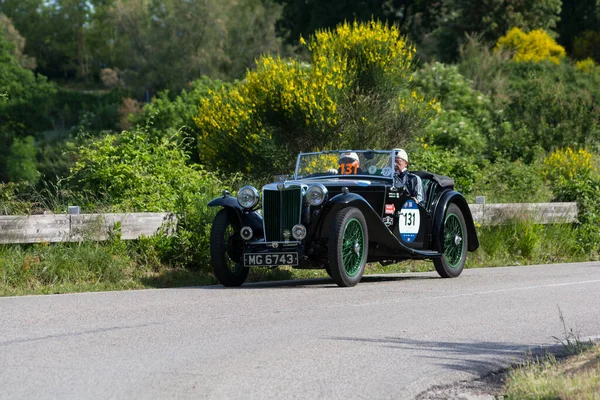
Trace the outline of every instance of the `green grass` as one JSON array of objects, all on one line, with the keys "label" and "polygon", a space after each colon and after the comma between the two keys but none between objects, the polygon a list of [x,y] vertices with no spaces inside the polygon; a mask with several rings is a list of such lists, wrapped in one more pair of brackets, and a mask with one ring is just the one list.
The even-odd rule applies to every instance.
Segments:
[{"label": "green grass", "polygon": [[502,226],[478,228],[478,236],[480,243],[480,248],[474,253],[470,253],[467,262],[467,268],[492,267],[496,266],[541,264],[550,263],[588,261],[598,259],[596,254],[587,254],[582,250],[578,240],[578,232],[571,224],[536,225],[528,221],[517,220]]},{"label": "green grass", "polygon": [[[194,271],[170,263],[174,259],[160,247],[165,245],[162,240],[150,238],[133,241],[122,241],[115,237],[105,242],[94,242],[0,246],[0,296],[155,288],[208,285],[217,283],[211,273],[204,271]],[[468,253],[467,268],[476,268],[512,265],[522,265],[593,260],[595,256],[581,251],[577,241],[577,233],[571,225],[535,225],[525,221],[514,221],[510,224],[497,227],[477,228],[481,247],[474,253]],[[264,268],[252,268],[247,282],[273,281],[295,279],[328,278],[325,270],[302,270],[283,267],[274,269]],[[377,274],[434,271],[433,263],[429,261],[410,261],[383,266],[378,263],[368,264],[364,274]]]},{"label": "green grass", "polygon": [[600,399],[600,345],[588,346],[578,354],[570,357],[561,362],[557,361],[553,355],[548,355],[544,358],[533,361],[529,361],[509,372],[504,397],[506,399],[534,399],[538,400],[547,399]]}]

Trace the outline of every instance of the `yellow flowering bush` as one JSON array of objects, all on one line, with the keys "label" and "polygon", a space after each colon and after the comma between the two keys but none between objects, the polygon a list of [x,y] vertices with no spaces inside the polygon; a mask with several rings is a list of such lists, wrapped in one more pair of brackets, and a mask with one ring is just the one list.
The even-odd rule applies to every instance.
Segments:
[{"label": "yellow flowering bush", "polygon": [[[339,25],[333,30],[325,30],[317,31],[307,46],[311,52],[313,62],[318,69],[347,68],[353,75],[354,83],[362,85],[364,89],[369,89],[381,77],[394,83],[401,83],[408,80],[413,70],[413,58],[416,51],[415,47],[407,43],[406,38],[401,36],[397,27],[389,27],[378,21],[372,21],[365,23],[360,23],[356,21],[352,23],[345,22]],[[346,63],[339,63],[329,64],[328,60],[341,60]]]},{"label": "yellow flowering bush", "polygon": [[506,35],[501,37],[496,44],[496,49],[506,49],[514,52],[513,60],[517,62],[535,62],[548,61],[557,64],[564,58],[566,54],[565,49],[561,46],[546,32],[542,29],[534,30],[528,33],[524,32],[518,27],[514,27],[508,31]]},{"label": "yellow flowering bush", "polygon": [[399,147],[405,138],[420,132],[439,107],[437,101],[429,101],[410,89],[415,48],[407,43],[397,28],[372,21],[367,23],[343,23],[333,30],[318,31],[308,42],[301,40],[311,54],[311,63],[265,55],[257,60],[255,68],[247,72],[245,79],[232,87],[212,92],[201,100],[195,122],[200,131],[198,143],[201,162],[224,170],[266,173],[287,171],[293,168],[296,152],[314,149],[335,148]]},{"label": "yellow flowering bush", "polygon": [[300,175],[304,176],[320,172],[324,172],[334,168],[337,171],[340,165],[339,162],[339,154],[326,154],[311,156],[304,156],[298,171]]},{"label": "yellow flowering bush", "polygon": [[584,149],[573,150],[569,147],[565,149],[557,149],[546,157],[543,161],[544,167],[544,171],[546,178],[553,181],[563,179],[565,180],[580,179],[589,175],[593,171],[592,156],[590,152]]},{"label": "yellow flowering bush", "polygon": [[576,62],[575,68],[579,71],[586,73],[590,73],[594,72],[597,67],[596,63],[590,58],[580,61]]}]

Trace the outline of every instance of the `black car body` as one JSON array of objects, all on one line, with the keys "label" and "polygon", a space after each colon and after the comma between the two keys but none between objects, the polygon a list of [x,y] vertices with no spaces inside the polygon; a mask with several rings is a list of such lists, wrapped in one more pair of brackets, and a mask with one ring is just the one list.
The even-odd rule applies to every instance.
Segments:
[{"label": "black car body", "polygon": [[314,173],[304,174],[300,164],[303,157],[326,157],[325,163],[331,163],[334,158],[349,152],[300,153],[293,178],[265,185],[260,193],[252,187],[241,188],[237,199],[224,191],[223,197],[212,200],[208,206],[223,207],[215,219],[211,236],[211,253],[213,269],[220,282],[227,286],[240,286],[246,278],[249,267],[289,265],[295,268],[325,269],[339,286],[353,286],[360,281],[366,262],[392,262],[410,259],[431,259],[441,277],[454,277],[460,274],[464,266],[467,251],[475,251],[479,245],[471,213],[465,198],[455,190],[453,179],[423,171],[412,171],[422,180],[424,197],[420,204],[403,187],[399,187],[393,171],[394,151],[368,151],[351,151],[363,159],[363,165],[371,163],[364,171],[355,167],[351,174],[343,174],[344,164],[336,170],[331,168],[324,172],[322,164],[313,168]]}]

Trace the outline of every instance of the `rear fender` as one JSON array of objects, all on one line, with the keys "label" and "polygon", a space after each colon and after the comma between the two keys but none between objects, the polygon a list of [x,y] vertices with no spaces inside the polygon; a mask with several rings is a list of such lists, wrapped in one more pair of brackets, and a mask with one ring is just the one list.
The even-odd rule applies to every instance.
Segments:
[{"label": "rear fender", "polygon": [[457,205],[463,214],[466,225],[468,237],[468,251],[474,252],[479,246],[479,242],[476,231],[473,218],[468,204],[463,195],[455,191],[449,190],[441,195],[437,203],[434,214],[433,231],[434,235],[433,242],[434,249],[439,252],[443,252],[444,222],[444,216],[449,205],[453,203]]}]

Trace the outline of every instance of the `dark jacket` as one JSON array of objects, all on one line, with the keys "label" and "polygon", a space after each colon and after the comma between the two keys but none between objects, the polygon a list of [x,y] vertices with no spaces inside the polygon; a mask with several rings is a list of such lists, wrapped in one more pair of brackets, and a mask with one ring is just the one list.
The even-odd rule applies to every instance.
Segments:
[{"label": "dark jacket", "polygon": [[417,201],[420,205],[424,206],[424,197],[422,181],[418,176],[411,173],[405,170],[403,172],[395,174],[395,180],[397,187],[405,189],[408,193],[409,197],[417,199]]}]

